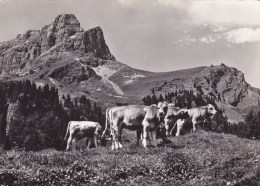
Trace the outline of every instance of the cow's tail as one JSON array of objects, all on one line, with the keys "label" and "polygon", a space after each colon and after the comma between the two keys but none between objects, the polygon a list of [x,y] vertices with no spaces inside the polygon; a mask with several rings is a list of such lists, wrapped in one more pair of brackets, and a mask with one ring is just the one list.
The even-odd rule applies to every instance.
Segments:
[{"label": "cow's tail", "polygon": [[111,108],[107,108],[106,111],[106,119],[105,128],[102,134],[101,139],[104,139],[108,126],[108,124],[110,121],[109,112]]},{"label": "cow's tail", "polygon": [[68,138],[70,134],[69,135],[70,132],[69,131],[71,122],[71,120],[68,124],[66,133],[64,138],[65,142]]},{"label": "cow's tail", "polygon": [[170,136],[172,133],[172,132],[176,126],[177,125],[177,121],[179,120],[177,120],[174,125],[170,132]]}]

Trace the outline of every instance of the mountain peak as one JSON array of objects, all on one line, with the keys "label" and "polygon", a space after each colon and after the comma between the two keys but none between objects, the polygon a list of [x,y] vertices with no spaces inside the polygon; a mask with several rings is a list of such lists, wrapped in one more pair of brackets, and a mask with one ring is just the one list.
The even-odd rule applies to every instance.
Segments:
[{"label": "mountain peak", "polygon": [[74,14],[60,14],[62,15],[58,15],[54,20],[52,24],[53,25],[52,30],[54,32],[64,28],[73,32],[75,32],[72,35],[76,32],[80,30],[80,23]]},{"label": "mountain peak", "polygon": [[41,33],[41,39],[42,43],[41,44],[42,52],[44,52],[56,44],[56,43],[64,41],[66,39],[71,36],[80,31],[80,23],[74,14],[60,14],[62,15],[58,15],[51,24],[46,26],[42,28]]}]

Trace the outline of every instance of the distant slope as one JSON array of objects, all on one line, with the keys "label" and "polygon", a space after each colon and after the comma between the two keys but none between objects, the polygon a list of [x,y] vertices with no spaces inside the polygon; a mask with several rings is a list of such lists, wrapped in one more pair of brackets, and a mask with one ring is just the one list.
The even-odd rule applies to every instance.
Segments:
[{"label": "distant slope", "polygon": [[[151,89],[157,89],[161,87],[162,87],[162,90],[158,91],[155,92],[159,93],[163,93],[166,91],[170,91],[177,89],[181,89],[185,88],[190,89],[194,88],[190,81],[191,76],[200,72],[207,67],[199,67],[195,68],[189,69],[169,72],[155,73],[149,74],[145,77],[138,80],[139,81],[134,81],[128,84],[121,84],[122,88],[126,93],[127,95],[131,96],[135,95],[141,97],[146,96],[144,95],[151,94]],[[112,77],[116,83],[118,78]],[[164,86],[165,81],[171,83]]]}]

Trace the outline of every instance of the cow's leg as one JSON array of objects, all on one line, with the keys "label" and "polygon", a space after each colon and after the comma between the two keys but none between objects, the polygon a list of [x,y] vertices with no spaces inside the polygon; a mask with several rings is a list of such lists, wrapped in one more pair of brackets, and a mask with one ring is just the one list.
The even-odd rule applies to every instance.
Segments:
[{"label": "cow's leg", "polygon": [[118,138],[119,144],[119,148],[120,148],[124,147],[122,145],[122,133],[123,127],[121,127],[118,132]]},{"label": "cow's leg", "polygon": [[170,127],[170,123],[171,123],[170,119],[166,119],[164,120],[165,124],[166,136],[167,137],[169,137],[171,135],[169,131]]},{"label": "cow's leg", "polygon": [[68,139],[67,144],[66,151],[69,151],[71,149],[72,141],[72,136],[70,135]]},{"label": "cow's leg", "polygon": [[198,122],[194,119],[192,120],[193,126],[193,132],[195,132],[196,131]]},{"label": "cow's leg", "polygon": [[111,139],[112,143],[111,150],[115,150],[115,136],[114,131],[111,127]]},{"label": "cow's leg", "polygon": [[72,138],[72,142],[71,143],[73,147],[72,150],[77,150],[77,140],[74,136],[74,138]]},{"label": "cow's leg", "polygon": [[176,136],[179,136],[180,134],[180,130],[181,130],[178,126],[177,129]]},{"label": "cow's leg", "polygon": [[115,146],[115,150],[116,150],[123,147],[119,140],[120,137],[118,136],[121,136],[122,128],[122,123],[118,121],[114,122],[116,123],[116,126],[114,128],[114,136]]},{"label": "cow's leg", "polygon": [[94,137],[94,143],[96,149],[98,146],[98,134],[95,134]]},{"label": "cow's leg", "polygon": [[155,146],[156,148],[157,144],[156,133],[157,130],[156,129],[152,131],[151,132],[152,136],[152,140],[153,146]]},{"label": "cow's leg", "polygon": [[90,149],[91,145],[91,138],[89,136],[87,139],[87,148]]},{"label": "cow's leg", "polygon": [[113,139],[112,150],[116,150],[120,148],[122,148],[122,144],[120,144],[118,134],[118,130],[115,130],[113,133]]},{"label": "cow's leg", "polygon": [[139,142],[141,138],[142,132],[142,130],[138,130],[136,131],[137,135],[137,144],[135,145],[139,146]]},{"label": "cow's leg", "polygon": [[179,122],[177,122],[177,129],[176,136],[179,136],[181,131],[183,127],[183,125]]},{"label": "cow's leg", "polygon": [[149,123],[145,121],[144,123],[143,121],[143,138],[142,143],[143,147],[147,148],[145,147],[147,147],[147,143],[149,132]]}]

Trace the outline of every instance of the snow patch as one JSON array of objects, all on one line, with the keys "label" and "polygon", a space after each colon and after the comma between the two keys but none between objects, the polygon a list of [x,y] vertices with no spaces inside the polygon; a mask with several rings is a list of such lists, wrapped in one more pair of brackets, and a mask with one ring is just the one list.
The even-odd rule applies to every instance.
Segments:
[{"label": "snow patch", "polygon": [[57,86],[59,85],[59,82],[54,79],[49,77],[50,82],[54,85]]},{"label": "snow patch", "polygon": [[124,95],[124,93],[122,89],[115,83],[108,79],[111,76],[119,70],[117,70],[113,69],[108,67],[109,66],[104,65],[103,66],[99,66],[92,69],[96,72],[96,74],[102,77],[103,82],[104,80],[105,85],[106,83],[111,85],[116,92],[116,93],[120,95]]},{"label": "snow patch", "polygon": [[146,77],[142,74],[133,73],[135,74],[128,76],[125,75],[124,78],[127,79],[127,80],[123,82],[124,85],[129,84],[141,78],[142,78]]},{"label": "snow patch", "polygon": [[107,66],[99,66],[95,68],[93,68],[97,74],[103,77],[108,78],[117,72],[118,70],[110,68]]},{"label": "snow patch", "polygon": [[70,39],[74,39],[78,37],[75,35],[74,35],[70,37]]}]

